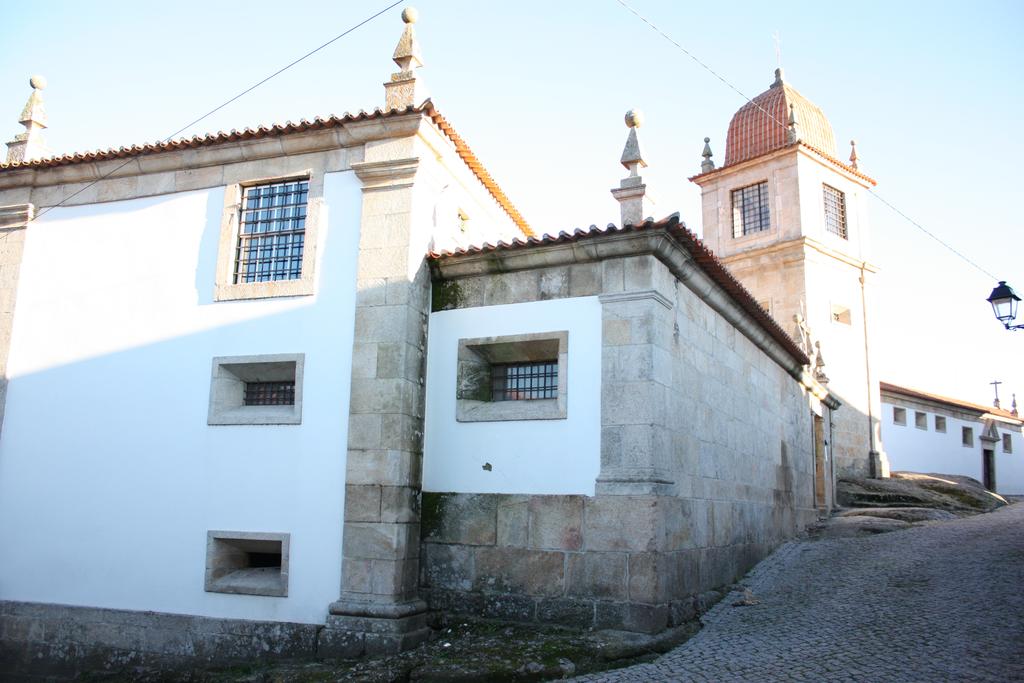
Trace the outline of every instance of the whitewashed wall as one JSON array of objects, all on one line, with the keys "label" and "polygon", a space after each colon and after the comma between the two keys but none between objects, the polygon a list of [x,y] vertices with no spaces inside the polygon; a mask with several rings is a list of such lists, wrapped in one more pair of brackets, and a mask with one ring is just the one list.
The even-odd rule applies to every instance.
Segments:
[{"label": "whitewashed wall", "polygon": [[[11,376],[0,449],[0,599],[322,624],[328,604],[339,595],[347,419],[350,381],[355,275],[361,193],[353,173],[328,174],[324,190],[328,225],[321,233],[316,297],[214,303],[212,297],[224,189],[52,210],[28,229],[9,364]],[[301,426],[207,426],[211,359],[216,356],[305,352],[303,416]],[[204,593],[206,532],[210,529],[291,533],[289,597],[283,598]]]},{"label": "whitewashed wall", "polygon": [[[600,466],[601,355],[601,306],[596,296],[443,311],[430,314],[429,328],[423,486],[425,491],[476,493],[571,494],[593,495]],[[455,420],[457,348],[459,339],[547,332],[568,330],[568,397],[567,420],[549,420],[459,423]],[[483,469],[484,463],[491,463],[490,471]]]},{"label": "whitewashed wall", "polygon": [[[966,475],[983,482],[983,443],[980,438],[984,430],[984,422],[955,416],[952,412],[941,412],[908,402],[891,403],[892,399],[883,399],[882,435],[893,471],[911,471]],[[1003,494],[1024,495],[1024,441],[1019,430],[997,422],[1000,438],[1007,432],[1011,435],[1012,453],[1004,453],[1001,440],[994,444],[997,492]],[[962,427],[973,428],[974,442],[972,447],[962,446]],[[895,424],[893,407],[900,407],[906,410],[906,426]],[[927,413],[927,430],[916,428],[915,423],[915,412]],[[935,414],[946,417],[946,433],[935,431]]]}]

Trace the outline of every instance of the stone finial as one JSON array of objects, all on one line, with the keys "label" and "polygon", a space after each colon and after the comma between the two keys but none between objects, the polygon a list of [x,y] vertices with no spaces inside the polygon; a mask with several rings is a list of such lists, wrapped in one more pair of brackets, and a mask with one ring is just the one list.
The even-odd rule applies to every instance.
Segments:
[{"label": "stone finial", "polygon": [[799,122],[798,122],[793,103],[790,103],[787,130],[787,142],[790,144],[800,141],[800,137]]},{"label": "stone finial", "polygon": [[1011,410],[1011,414],[1015,416],[1019,416],[1017,403],[1015,393],[1012,394]]},{"label": "stone finial", "polygon": [[629,172],[628,176],[620,181],[620,187],[610,190],[620,204],[621,222],[623,226],[642,223],[647,212],[649,201],[646,197],[646,188],[639,174],[639,169],[646,166],[636,128],[643,124],[643,113],[636,109],[630,109],[625,116],[625,122],[630,131],[620,161]]},{"label": "stone finial", "polygon": [[784,84],[784,70],[780,67],[775,69],[774,76],[775,74],[775,79],[770,86],[772,88],[778,87]]},{"label": "stone finial", "polygon": [[702,153],[703,161],[701,164],[701,172],[706,173],[715,169],[715,164],[712,158],[712,152],[710,146],[710,138],[705,136],[704,141],[705,145]]},{"label": "stone finial", "polygon": [[625,168],[630,171],[630,176],[638,176],[638,167],[646,167],[647,165],[643,158],[643,152],[636,131],[643,123],[643,114],[640,110],[632,109],[626,112],[625,118],[625,122],[630,131],[620,161]]},{"label": "stone finial", "polygon": [[42,76],[36,75],[31,77],[29,82],[33,90],[21,113],[19,121],[26,129],[23,133],[17,134],[7,145],[8,149],[7,164],[43,158],[49,154],[42,131],[46,128],[48,120],[41,92],[47,86],[46,79]]},{"label": "stone finial", "polygon": [[406,26],[393,54],[393,60],[401,70],[392,74],[389,82],[385,83],[386,97],[385,110],[402,109],[420,104],[428,97],[423,82],[417,78],[414,70],[423,66],[422,56],[413,25],[418,21],[419,15],[415,8],[408,7],[403,10],[401,17]]},{"label": "stone finial", "polygon": [[821,341],[815,341],[815,353],[814,362],[815,366],[814,373],[814,377],[822,384],[828,384],[830,380],[825,372],[825,362],[821,350]]},{"label": "stone finial", "polygon": [[850,165],[853,169],[858,169],[858,157],[856,149],[856,141],[851,139],[850,143],[851,147],[851,151],[849,159]]}]

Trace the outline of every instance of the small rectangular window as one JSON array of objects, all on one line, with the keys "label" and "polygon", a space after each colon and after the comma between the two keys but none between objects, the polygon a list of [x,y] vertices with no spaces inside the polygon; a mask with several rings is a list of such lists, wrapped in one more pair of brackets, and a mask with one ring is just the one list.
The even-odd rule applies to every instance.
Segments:
[{"label": "small rectangular window", "polygon": [[965,447],[973,447],[974,443],[973,428],[969,427],[962,427],[962,445]]},{"label": "small rectangular window", "polygon": [[734,238],[770,229],[770,217],[768,185],[767,181],[756,184],[735,190],[731,193],[733,217]]},{"label": "small rectangular window", "polygon": [[894,424],[899,425],[906,425],[906,409],[898,407],[893,407],[893,420]]},{"label": "small rectangular window", "polygon": [[288,596],[289,553],[290,535],[286,533],[268,533],[209,531],[207,537],[205,588],[207,592],[284,597]]},{"label": "small rectangular window", "polygon": [[823,185],[824,195],[824,207],[825,225],[827,232],[834,234],[844,239],[848,239],[845,194],[839,190],[827,185]]},{"label": "small rectangular window", "polygon": [[1012,453],[1012,439],[1011,434],[1007,433],[1002,435],[1002,449],[1004,453]]},{"label": "small rectangular window", "polygon": [[492,401],[529,400],[556,398],[558,390],[558,360],[513,364],[500,364],[492,366]]},{"label": "small rectangular window", "polygon": [[927,430],[927,413],[915,411],[915,425],[917,429]]},{"label": "small rectangular window", "polygon": [[946,418],[942,416],[936,415],[934,419],[935,431],[941,433],[946,433]]},{"label": "small rectangular window", "polygon": [[245,187],[242,202],[234,274],[234,284],[300,279],[302,275],[302,267],[309,180],[293,180]]}]

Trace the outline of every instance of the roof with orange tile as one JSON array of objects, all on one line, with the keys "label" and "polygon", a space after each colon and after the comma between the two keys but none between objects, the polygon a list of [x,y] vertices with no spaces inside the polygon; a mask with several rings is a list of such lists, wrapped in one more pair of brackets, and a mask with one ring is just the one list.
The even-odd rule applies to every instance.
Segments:
[{"label": "roof with orange tile", "polygon": [[1024,424],[1024,418],[1002,409],[983,405],[905,387],[885,382],[880,382],[881,391],[886,393],[903,395],[909,398],[916,398],[944,404],[957,408],[964,409],[982,414],[989,414]]},{"label": "roof with orange tile", "polygon": [[451,140],[459,156],[524,235],[530,237],[534,235],[527,222],[498,185],[467,144],[429,100],[418,106],[411,106],[404,109],[361,111],[355,114],[346,113],[338,116],[318,117],[312,120],[303,119],[295,123],[290,121],[280,124],[213,133],[152,143],[63,155],[8,164],[0,164],[0,173],[11,170],[31,168],[44,168],[132,157],[221,144],[231,142],[292,134],[305,131],[331,128],[345,123],[385,118],[414,113],[423,113]]},{"label": "roof with orange tile", "polygon": [[526,240],[515,239],[510,244],[503,241],[447,251],[429,253],[431,259],[457,258],[482,254],[527,249],[583,241],[609,235],[633,232],[663,230],[680,244],[702,270],[718,285],[778,343],[794,358],[806,366],[810,361],[793,339],[755,299],[751,293],[736,279],[722,262],[685,225],[676,213],[659,221],[648,220],[641,224],[618,227],[610,223],[604,230],[593,225],[587,230],[577,229],[570,233],[563,231],[555,235],[544,234],[541,238],[531,237]]}]

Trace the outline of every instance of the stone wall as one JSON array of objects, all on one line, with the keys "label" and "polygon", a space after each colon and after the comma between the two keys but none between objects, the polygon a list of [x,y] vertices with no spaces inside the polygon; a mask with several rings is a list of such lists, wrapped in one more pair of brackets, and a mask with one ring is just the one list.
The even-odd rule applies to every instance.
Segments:
[{"label": "stone wall", "polygon": [[5,680],[59,680],[86,672],[100,676],[103,672],[153,669],[166,678],[180,667],[250,663],[254,661],[315,656],[321,625],[212,618],[188,615],[106,609],[35,603],[0,601],[0,679]]},{"label": "stone wall", "polygon": [[432,608],[502,618],[654,632],[692,617],[702,592],[733,582],[781,542],[818,517],[814,504],[813,411],[822,409],[797,378],[794,369],[704,278],[681,255],[660,250],[656,234],[621,236],[573,244],[573,252],[539,249],[499,259],[453,261],[435,268],[435,291],[442,275],[445,298],[435,298],[435,308],[460,308],[598,294],[602,306],[601,465],[594,496],[424,493],[420,584]]},{"label": "stone wall", "polygon": [[423,593],[433,609],[500,619],[543,622],[585,628],[613,628],[652,633],[691,620],[701,607],[701,594],[728,583],[751,567],[773,547],[773,542],[756,540],[755,533],[738,533],[730,517],[721,517],[716,527],[715,511],[695,501],[672,496],[564,496],[424,493],[421,583]]}]

